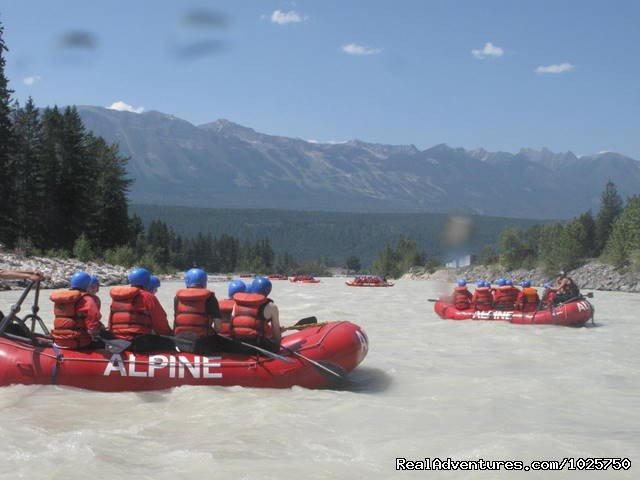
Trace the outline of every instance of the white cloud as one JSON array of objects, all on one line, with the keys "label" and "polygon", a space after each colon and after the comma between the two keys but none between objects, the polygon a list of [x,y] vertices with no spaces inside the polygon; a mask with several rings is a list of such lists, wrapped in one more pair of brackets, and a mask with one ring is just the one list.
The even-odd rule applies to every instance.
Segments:
[{"label": "white cloud", "polygon": [[271,22],[281,25],[284,25],[292,23],[299,23],[307,20],[309,18],[306,16],[302,16],[298,13],[292,10],[292,11],[285,12],[280,10],[275,10],[270,17]]},{"label": "white cloud", "polygon": [[30,86],[37,82],[41,80],[41,77],[37,75],[33,75],[35,76],[29,76],[24,78],[23,81],[24,84]]},{"label": "white cloud", "polygon": [[381,53],[383,49],[376,48],[372,48],[352,43],[341,46],[341,50],[345,53],[351,55],[372,55]]},{"label": "white cloud", "polygon": [[566,63],[549,65],[545,66],[540,66],[535,69],[535,72],[544,74],[549,73],[557,74],[572,70],[575,66],[568,62]]},{"label": "white cloud", "polygon": [[479,59],[483,59],[489,57],[497,58],[503,56],[504,52],[503,48],[494,45],[490,42],[486,42],[486,43],[482,50],[475,49],[471,51],[472,55]]},{"label": "white cloud", "polygon": [[133,113],[141,113],[145,110],[144,109],[143,107],[134,108],[133,106],[127,104],[122,101],[117,101],[106,107],[108,109],[120,111],[125,111]]}]

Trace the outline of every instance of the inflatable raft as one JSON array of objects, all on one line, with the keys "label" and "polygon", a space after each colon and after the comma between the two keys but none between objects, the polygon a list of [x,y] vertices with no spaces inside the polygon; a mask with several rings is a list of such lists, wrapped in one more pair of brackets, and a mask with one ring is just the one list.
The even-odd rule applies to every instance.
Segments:
[{"label": "inflatable raft", "polygon": [[290,278],[289,280],[290,282],[299,283],[319,283],[320,281],[321,280],[317,279],[312,276],[308,276],[304,275],[306,276],[295,276]]},{"label": "inflatable raft", "polygon": [[382,280],[377,282],[369,281],[360,281],[354,280],[352,281],[348,281],[344,283],[348,286],[355,287],[390,287],[394,286],[394,282],[382,281]]},{"label": "inflatable raft", "polygon": [[[60,349],[53,346],[49,337],[39,334],[19,334],[22,329],[6,329],[0,336],[0,386],[15,384],[53,384],[107,392],[160,390],[186,385],[213,386],[231,386],[236,385],[249,387],[288,388],[296,385],[308,388],[324,387],[336,384],[336,380],[355,368],[367,356],[368,340],[365,332],[356,325],[345,321],[337,321],[310,327],[283,337],[280,354],[285,360],[257,355],[246,355],[235,353],[224,353],[208,356],[172,351],[162,351],[142,354],[125,351],[112,353],[105,349],[88,351]],[[339,375],[333,375],[327,370],[335,370]]]},{"label": "inflatable raft", "polygon": [[532,312],[492,310],[488,311],[481,311],[472,309],[458,310],[448,299],[440,298],[434,303],[434,310],[442,319],[457,320],[476,320],[503,321],[518,324],[548,324],[568,326],[580,326],[593,318],[594,308],[588,300],[581,298],[552,307],[544,307]]}]

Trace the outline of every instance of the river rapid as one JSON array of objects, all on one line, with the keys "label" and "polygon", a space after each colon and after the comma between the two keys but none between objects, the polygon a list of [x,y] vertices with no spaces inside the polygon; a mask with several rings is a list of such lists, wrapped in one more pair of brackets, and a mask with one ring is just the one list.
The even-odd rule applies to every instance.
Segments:
[{"label": "river rapid", "polygon": [[[313,314],[321,321],[343,319],[362,325],[370,339],[370,351],[361,366],[352,373],[353,383],[347,390],[265,389],[210,387],[182,387],[167,391],[143,393],[99,393],[55,386],[16,386],[0,388],[0,435],[3,450],[0,479],[92,479],[301,479],[442,478],[447,479],[640,478],[640,357],[638,349],[640,294],[597,292],[592,302],[596,306],[595,326],[588,328],[514,325],[501,322],[474,321],[458,322],[438,319],[427,299],[436,297],[444,285],[431,281],[400,280],[393,288],[349,288],[341,278],[323,278],[319,284],[296,284],[275,280],[272,298],[279,304],[283,326]],[[598,472],[560,471],[552,472],[462,471],[396,472],[396,457],[423,461],[425,457],[458,460],[561,460],[566,457],[627,457],[633,462],[630,470]],[[157,294],[171,318],[173,294],[182,284],[166,282]],[[19,295],[18,291],[0,292],[0,309],[6,312]],[[52,320],[52,305],[43,291],[41,316],[50,324]],[[108,292],[102,288],[103,315],[108,315]],[[226,282],[208,285],[224,297]],[[30,311],[26,301],[22,313]]]}]

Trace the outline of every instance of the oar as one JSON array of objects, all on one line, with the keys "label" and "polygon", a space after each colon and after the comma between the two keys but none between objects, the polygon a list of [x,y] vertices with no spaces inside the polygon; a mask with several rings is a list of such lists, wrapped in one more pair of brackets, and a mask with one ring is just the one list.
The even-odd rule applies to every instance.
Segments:
[{"label": "oar", "polygon": [[246,347],[254,350],[261,353],[266,356],[279,360],[285,363],[294,363],[292,360],[283,356],[262,348],[243,341],[238,340],[222,335],[218,335],[219,338],[222,338],[232,343],[242,345]]},{"label": "oar", "polygon": [[311,317],[306,317],[296,322],[295,326],[299,326],[309,324],[319,323],[317,317],[313,316],[309,316]]},{"label": "oar", "polygon": [[312,365],[324,376],[332,382],[336,382],[338,380],[341,382],[346,382],[348,378],[348,372],[342,367],[327,361],[317,361],[309,358],[289,348],[282,346],[282,349],[299,358],[306,361]]},{"label": "oar", "polygon": [[120,353],[125,350],[130,346],[132,342],[123,339],[107,338],[105,336],[105,332],[100,332],[99,337],[104,343],[107,350],[111,353]]},{"label": "oar", "polygon": [[2,320],[0,323],[0,334],[4,332],[6,328],[10,323],[15,316],[20,310],[21,305],[24,301],[28,294],[31,289],[36,282],[32,281],[29,281],[25,289],[15,304],[11,306],[10,311]]}]

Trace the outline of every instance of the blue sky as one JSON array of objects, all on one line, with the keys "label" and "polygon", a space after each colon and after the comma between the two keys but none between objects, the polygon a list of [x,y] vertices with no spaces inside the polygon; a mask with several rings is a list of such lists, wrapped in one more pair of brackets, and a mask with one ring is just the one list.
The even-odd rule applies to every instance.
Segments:
[{"label": "blue sky", "polygon": [[107,2],[23,0],[6,2],[0,9],[8,49],[6,71],[17,99],[24,101],[30,94],[38,106],[70,104],[108,106],[120,101],[132,108],[166,112],[200,125],[222,117],[267,133],[320,141],[341,141],[354,138],[380,143],[409,144],[424,148],[443,142],[453,146],[516,152],[521,146],[587,154],[609,149],[640,159],[640,1],[331,1],[220,1],[200,2],[111,0]]}]

